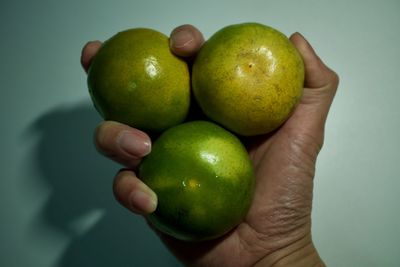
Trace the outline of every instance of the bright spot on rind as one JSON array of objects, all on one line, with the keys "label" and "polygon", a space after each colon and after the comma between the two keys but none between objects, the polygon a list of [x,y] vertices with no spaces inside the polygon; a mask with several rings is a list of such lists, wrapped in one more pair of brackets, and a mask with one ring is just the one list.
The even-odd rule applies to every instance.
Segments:
[{"label": "bright spot on rind", "polygon": [[267,57],[271,64],[270,63],[269,69],[270,73],[274,72],[276,67],[276,60],[271,51],[266,47],[260,47],[258,50],[259,53],[262,54]]},{"label": "bright spot on rind", "polygon": [[241,66],[237,65],[235,69],[236,73],[237,76],[242,77],[244,76],[243,70],[242,70]]},{"label": "bright spot on rind", "polygon": [[151,56],[145,59],[145,70],[146,72],[150,78],[154,78],[158,75],[159,71],[159,66],[158,62],[156,58],[152,56]]},{"label": "bright spot on rind", "polygon": [[206,160],[207,161],[212,164],[214,164],[219,161],[218,157],[216,155],[206,152],[202,151],[200,155],[202,159]]}]

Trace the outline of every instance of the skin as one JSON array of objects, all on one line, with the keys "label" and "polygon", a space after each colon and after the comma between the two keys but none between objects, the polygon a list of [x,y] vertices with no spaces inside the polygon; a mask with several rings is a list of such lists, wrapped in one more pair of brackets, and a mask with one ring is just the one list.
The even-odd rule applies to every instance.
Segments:
[{"label": "skin", "polygon": [[159,204],[155,212],[145,218],[157,229],[182,240],[193,241],[202,241],[215,238],[224,234],[237,225],[247,213],[250,206],[255,180],[251,161],[245,149],[238,138],[221,127],[206,121],[192,121],[170,128],[159,137],[153,145],[152,151],[142,162],[137,173],[141,179],[154,190],[159,198]]},{"label": "skin", "polygon": [[228,26],[214,33],[200,51],[194,63],[192,73],[192,91],[199,105],[208,117],[224,126],[228,129],[242,136],[253,136],[271,132],[278,128],[286,119],[299,101],[302,93],[304,80],[304,65],[299,53],[285,35],[267,26],[256,23],[242,23]]},{"label": "skin", "polygon": [[184,60],[173,55],[170,50],[167,36],[155,30],[139,28],[122,31],[111,37],[96,56],[88,73],[88,86],[91,97],[97,110],[107,120],[115,120],[154,133],[159,133],[172,126],[182,123],[185,119],[189,110],[190,94],[190,77],[188,66]]},{"label": "skin", "polygon": [[[325,266],[313,243],[311,235],[311,217],[313,190],[313,181],[317,156],[323,145],[325,122],[339,82],[338,75],[324,64],[301,34],[295,33],[289,37],[303,58],[306,72],[303,96],[294,112],[284,125],[274,132],[265,136],[245,139],[249,154],[253,162],[257,179],[254,199],[246,218],[238,227],[222,238],[208,242],[196,243],[185,243],[158,233],[161,239],[174,254],[187,266]],[[151,141],[147,134],[141,131],[116,122],[107,121],[100,124],[95,132],[95,143],[98,151],[128,167],[118,172],[114,181],[114,193],[118,201],[125,207],[138,214],[148,214],[155,210],[157,203],[157,196],[134,173],[142,157],[151,152]],[[192,25],[183,25],[172,31],[170,41],[171,50],[176,54],[191,60],[204,42],[202,34]],[[86,44],[82,51],[81,61],[83,68],[87,70],[93,57],[101,45],[98,40]]]}]

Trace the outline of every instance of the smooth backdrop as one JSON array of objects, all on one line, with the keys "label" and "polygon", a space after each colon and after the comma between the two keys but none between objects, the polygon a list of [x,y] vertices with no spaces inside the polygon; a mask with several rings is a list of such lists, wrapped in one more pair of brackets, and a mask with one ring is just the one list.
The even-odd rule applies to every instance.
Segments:
[{"label": "smooth backdrop", "polygon": [[104,158],[96,152],[92,144],[93,129],[101,119],[94,110],[87,91],[86,77],[79,64],[81,48],[89,40],[105,40],[117,32],[132,27],[150,27],[168,34],[176,26],[186,23],[195,24],[207,37],[222,27],[230,24],[251,21],[265,23],[278,29],[288,35],[298,30],[309,40],[323,60],[340,75],[342,80],[326,126],[326,141],[317,164],[313,218],[313,237],[322,257],[329,266],[400,266],[400,210],[399,206],[400,170],[399,154],[400,122],[399,104],[400,94],[400,1],[295,0],[199,1],[156,0],[136,1],[98,1],[2,0],[0,4],[0,156],[0,267],[133,266],[181,266],[163,246],[141,217],[134,216],[117,204],[113,197],[111,188],[113,176],[120,166]]}]

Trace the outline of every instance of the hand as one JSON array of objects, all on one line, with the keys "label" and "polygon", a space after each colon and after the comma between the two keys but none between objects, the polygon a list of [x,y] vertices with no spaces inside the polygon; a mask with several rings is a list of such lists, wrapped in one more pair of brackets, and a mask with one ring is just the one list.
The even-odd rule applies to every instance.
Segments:
[{"label": "hand", "polygon": [[[257,179],[254,200],[244,221],[234,230],[225,236],[216,240],[199,243],[189,243],[180,241],[159,233],[161,239],[183,263],[193,266],[324,266],[313,244],[311,236],[311,217],[313,182],[316,160],[323,143],[325,122],[338,85],[338,76],[321,61],[310,45],[298,32],[289,37],[304,59],[306,72],[304,93],[302,99],[292,115],[280,129],[271,134],[246,140],[250,157],[253,161]],[[145,133],[122,124],[108,121],[100,124],[95,133],[96,146],[100,152],[128,167],[117,174],[114,184],[114,193],[118,201],[133,212],[140,214],[148,214],[155,210],[157,203],[157,198],[153,191],[136,177],[134,171],[140,162],[141,158],[151,151],[151,140]],[[175,54],[185,57],[193,57],[204,42],[202,35],[197,29],[189,25],[177,27],[171,34],[171,49]],[[86,71],[93,56],[102,44],[96,41],[88,43],[83,50],[81,60],[83,66]]]}]

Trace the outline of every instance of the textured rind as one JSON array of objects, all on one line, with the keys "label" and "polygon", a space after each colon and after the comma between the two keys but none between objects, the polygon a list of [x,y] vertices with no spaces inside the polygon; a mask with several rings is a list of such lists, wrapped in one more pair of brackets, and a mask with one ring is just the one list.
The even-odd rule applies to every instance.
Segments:
[{"label": "textured rind", "polygon": [[160,136],[153,145],[151,154],[144,159],[139,169],[139,177],[158,195],[158,206],[155,212],[148,216],[149,221],[159,230],[181,240],[198,241],[216,238],[226,233],[239,224],[247,212],[252,199],[255,181],[252,164],[246,150],[241,143],[235,136],[214,123],[203,121],[194,121],[170,128]]},{"label": "textured rind", "polygon": [[255,23],[245,23],[225,27],[213,35],[203,46],[194,62],[192,76],[192,83],[194,95],[200,107],[207,116],[239,135],[248,136],[263,134],[273,131],[287,119],[301,98],[304,80],[304,66],[301,56],[285,35],[270,27]]},{"label": "textured rind", "polygon": [[95,107],[104,119],[118,121],[148,132],[160,132],[174,125],[181,123],[186,117],[189,109],[190,99],[190,76],[187,64],[181,59],[171,53],[167,36],[151,29],[138,28],[120,32],[105,42],[94,58],[88,73],[88,85],[90,94]]}]

